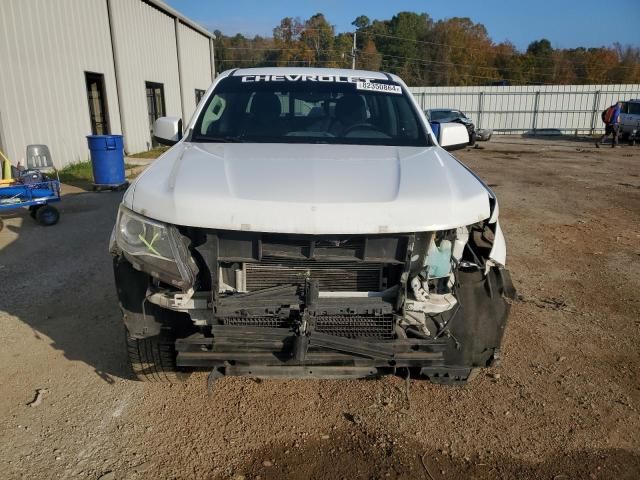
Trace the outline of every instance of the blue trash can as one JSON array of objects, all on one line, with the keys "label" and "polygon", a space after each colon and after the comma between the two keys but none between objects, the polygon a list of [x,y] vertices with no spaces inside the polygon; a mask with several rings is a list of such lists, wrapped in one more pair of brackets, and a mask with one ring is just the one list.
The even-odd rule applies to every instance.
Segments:
[{"label": "blue trash can", "polygon": [[128,184],[125,175],[125,171],[123,145],[123,139],[122,135],[87,135],[88,147],[90,151],[94,181],[94,190],[103,189],[120,189],[125,188]]}]

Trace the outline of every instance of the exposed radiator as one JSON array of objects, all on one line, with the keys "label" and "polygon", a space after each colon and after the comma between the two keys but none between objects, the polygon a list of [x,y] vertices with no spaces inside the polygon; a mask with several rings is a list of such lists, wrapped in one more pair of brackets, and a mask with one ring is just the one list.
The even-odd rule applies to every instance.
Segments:
[{"label": "exposed radiator", "polygon": [[382,264],[361,262],[322,260],[282,258],[265,255],[259,263],[246,263],[246,287],[248,292],[284,284],[304,285],[306,278],[318,280],[320,289],[327,291],[381,291]]}]

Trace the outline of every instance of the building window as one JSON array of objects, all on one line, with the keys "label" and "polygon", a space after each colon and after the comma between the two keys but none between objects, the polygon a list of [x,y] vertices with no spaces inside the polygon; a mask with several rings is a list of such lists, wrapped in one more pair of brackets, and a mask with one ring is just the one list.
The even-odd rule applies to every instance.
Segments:
[{"label": "building window", "polygon": [[205,94],[205,90],[197,89],[195,89],[195,98],[196,106],[197,106],[204,95]]},{"label": "building window", "polygon": [[93,135],[102,135],[109,134],[110,130],[104,82],[104,75],[90,72],[85,72],[85,79],[89,110],[91,127],[91,131]]},{"label": "building window", "polygon": [[165,116],[165,104],[163,84],[150,82],[145,82],[148,111],[148,115],[151,141],[152,146],[155,147],[159,145],[153,138],[153,126],[155,121],[159,118]]}]

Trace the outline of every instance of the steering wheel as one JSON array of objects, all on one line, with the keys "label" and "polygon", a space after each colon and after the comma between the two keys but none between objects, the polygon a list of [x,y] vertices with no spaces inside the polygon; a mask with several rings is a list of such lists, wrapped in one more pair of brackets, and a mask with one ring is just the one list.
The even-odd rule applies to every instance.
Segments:
[{"label": "steering wheel", "polygon": [[343,131],[342,135],[345,136],[355,130],[366,130],[373,131],[381,133],[381,132],[377,127],[372,124],[364,122],[362,123],[354,124]]}]

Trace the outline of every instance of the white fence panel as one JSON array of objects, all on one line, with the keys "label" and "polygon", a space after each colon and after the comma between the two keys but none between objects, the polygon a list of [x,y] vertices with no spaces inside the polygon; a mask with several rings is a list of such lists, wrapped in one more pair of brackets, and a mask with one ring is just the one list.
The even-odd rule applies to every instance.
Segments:
[{"label": "white fence panel", "polygon": [[593,134],[602,130],[603,126],[600,120],[600,112],[617,101],[640,97],[640,84],[619,84],[617,85],[555,85],[533,86],[414,87],[410,89],[423,109],[440,108],[455,108],[463,111],[474,120],[478,128],[489,128],[499,133],[586,133]]}]

